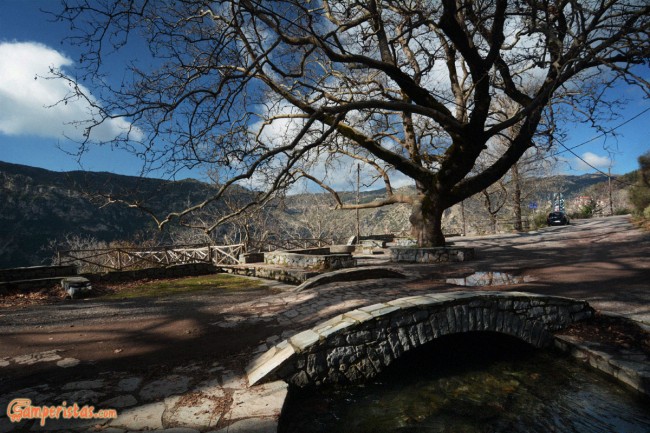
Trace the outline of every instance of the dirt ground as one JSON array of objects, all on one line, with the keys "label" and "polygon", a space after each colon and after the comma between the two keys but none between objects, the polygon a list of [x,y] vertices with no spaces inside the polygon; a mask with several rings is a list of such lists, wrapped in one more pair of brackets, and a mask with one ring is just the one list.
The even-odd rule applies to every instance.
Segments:
[{"label": "dirt ground", "polygon": [[[14,365],[2,368],[0,374],[0,393],[48,381],[94,376],[105,371],[126,370],[143,375],[158,374],[189,361],[200,364],[217,361],[242,368],[251,358],[251,354],[258,345],[287,331],[286,321],[244,321],[233,327],[215,326],[239,306],[260,299],[269,299],[268,306],[244,312],[251,315],[264,313],[265,308],[280,308],[288,295],[268,288],[229,291],[209,291],[171,297],[106,301],[96,299],[64,301],[54,292],[46,290],[26,296],[5,296],[0,299],[0,359],[57,349],[63,356],[81,360],[79,367],[55,370],[50,364]],[[496,271],[530,277],[533,281],[509,286],[478,287],[474,290],[516,290],[585,299],[597,310],[616,312],[650,324],[650,237],[630,224],[628,216],[576,221],[572,226],[547,228],[535,233],[452,239],[455,244],[476,247],[477,258],[471,262],[429,266],[404,265],[403,270],[412,277],[407,282],[395,282],[403,296],[423,291],[448,291],[469,289],[448,284],[446,278],[466,276],[477,271]],[[603,340],[620,346],[635,344],[650,351],[650,339],[647,332],[638,327],[630,327],[622,321],[599,316],[589,323],[573,326],[569,332]],[[312,325],[320,318],[298,317],[301,321],[293,329]],[[315,301],[324,291],[337,289],[325,286],[313,289]],[[337,296],[344,300],[355,295],[346,288]],[[386,283],[376,288],[378,296],[386,296]],[[371,291],[374,286],[371,281],[357,284]],[[374,303],[372,297],[359,302]]]}]

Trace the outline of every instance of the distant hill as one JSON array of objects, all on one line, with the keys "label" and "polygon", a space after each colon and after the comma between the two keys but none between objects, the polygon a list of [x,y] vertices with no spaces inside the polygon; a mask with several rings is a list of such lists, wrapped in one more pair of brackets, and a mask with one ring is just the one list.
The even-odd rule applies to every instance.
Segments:
[{"label": "distant hill", "polygon": [[[547,178],[547,184],[556,191],[549,191],[550,194],[559,192],[568,197],[572,197],[580,194],[584,190],[591,186],[604,182],[607,182],[608,178],[607,175],[601,174],[586,174],[581,176],[569,175],[557,175]],[[614,174],[612,177],[616,177]]]},{"label": "distant hill", "polygon": [[[57,172],[21,165],[0,162],[0,267],[27,266],[42,264],[52,256],[52,252],[45,249],[49,242],[61,239],[69,234],[91,236],[99,241],[138,241],[151,239],[157,231],[150,217],[137,210],[121,205],[102,206],[107,202],[97,196],[108,194],[142,202],[159,217],[199,202],[214,192],[214,186],[194,180],[173,181],[118,175],[109,173],[77,171]],[[314,238],[325,232],[324,226],[329,225],[328,236],[344,239],[355,232],[354,211],[330,211],[331,198],[320,193],[289,196],[284,199],[284,205],[266,211],[282,236]],[[404,205],[361,211],[361,223],[365,233],[377,233],[407,231],[410,210]],[[544,180],[548,186],[540,200],[550,200],[554,192],[562,192],[568,200],[586,188],[607,180],[607,176],[597,175],[555,176]],[[385,191],[380,189],[361,193],[362,204],[381,198]],[[354,203],[356,194],[345,191],[341,196],[345,203]],[[232,193],[241,196],[250,192],[240,188]],[[414,192],[414,188],[404,187],[402,193]],[[290,234],[287,229],[295,223],[296,227]],[[306,226],[318,225],[306,231]]]},{"label": "distant hill", "polygon": [[0,162],[0,267],[39,265],[53,253],[43,250],[50,240],[60,239],[68,233],[94,237],[99,241],[134,240],[156,229],[150,217],[137,210],[120,205],[100,206],[106,201],[99,198],[97,194],[109,194],[143,202],[157,215],[162,216],[166,211],[200,201],[213,190],[212,186],[193,180],[169,181],[102,173],[77,171],[61,173],[25,166]]}]

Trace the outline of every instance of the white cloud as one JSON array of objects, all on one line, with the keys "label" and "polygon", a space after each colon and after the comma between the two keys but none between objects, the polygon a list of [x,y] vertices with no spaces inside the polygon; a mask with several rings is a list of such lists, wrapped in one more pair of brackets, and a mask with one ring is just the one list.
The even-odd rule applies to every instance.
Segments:
[{"label": "white cloud", "polygon": [[593,168],[601,169],[610,167],[612,163],[611,158],[604,156],[600,156],[591,152],[585,152],[582,156],[582,160],[575,157],[577,169],[586,171],[593,170]]},{"label": "white cloud", "polygon": [[[68,137],[77,140],[83,140],[84,127],[74,123],[89,121],[97,114],[85,100],[75,100],[57,104],[70,92],[69,83],[64,80],[41,78],[50,75],[50,68],[61,69],[73,65],[73,61],[57,51],[45,45],[34,42],[0,42],[0,118],[0,134],[15,136],[23,135],[62,139]],[[93,131],[92,139],[100,141],[108,141],[126,132],[131,125],[125,119],[110,119]],[[139,139],[141,135],[140,131],[134,130],[131,137]],[[82,87],[83,91],[90,95],[89,90]]]}]

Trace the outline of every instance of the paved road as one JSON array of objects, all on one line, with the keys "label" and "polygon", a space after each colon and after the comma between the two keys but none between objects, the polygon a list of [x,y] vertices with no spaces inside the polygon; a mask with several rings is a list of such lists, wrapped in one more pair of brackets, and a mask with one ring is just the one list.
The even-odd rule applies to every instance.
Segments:
[{"label": "paved road", "polygon": [[[627,216],[577,221],[572,226],[546,228],[534,233],[451,239],[456,244],[476,247],[477,259],[470,262],[435,265],[401,265],[405,279],[381,279],[327,284],[301,292],[256,289],[233,292],[215,291],[169,298],[103,302],[97,301],[79,301],[15,310],[0,310],[0,395],[33,392],[43,398],[56,399],[80,380],[103,380],[101,390],[81,390],[102,394],[89,394],[93,403],[119,398],[128,402],[125,407],[137,407],[147,400],[147,390],[161,381],[171,387],[177,386],[179,373],[187,390],[215,376],[220,376],[219,395],[246,388],[242,369],[253,357],[283,339],[344,311],[421,292],[467,290],[447,282],[448,278],[464,277],[478,271],[496,271],[531,277],[535,280],[511,286],[480,287],[475,290],[491,289],[527,291],[585,299],[598,309],[620,313],[650,324],[650,236],[633,228]],[[130,378],[139,383],[137,390],[126,396],[119,382]],[[368,263],[386,258],[364,259]],[[49,382],[47,389],[38,387]]]},{"label": "paved road", "polygon": [[535,233],[464,239],[459,245],[474,245],[482,255],[475,265],[484,269],[503,270],[535,277],[537,281],[524,286],[522,290],[587,299],[595,308],[626,315],[650,325],[650,235],[636,229],[631,225],[627,216],[572,221],[572,225],[545,228]]}]

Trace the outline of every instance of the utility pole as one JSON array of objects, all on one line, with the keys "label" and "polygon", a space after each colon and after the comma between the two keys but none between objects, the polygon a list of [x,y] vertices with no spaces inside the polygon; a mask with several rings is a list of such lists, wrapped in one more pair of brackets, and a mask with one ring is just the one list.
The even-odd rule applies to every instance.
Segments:
[{"label": "utility pole", "polygon": [[356,243],[358,246],[361,242],[360,237],[360,212],[359,208],[360,200],[360,162],[357,165],[357,181],[356,202],[357,206],[356,211],[356,237],[357,241]]},{"label": "utility pole", "polygon": [[461,209],[462,229],[462,235],[465,236],[466,236],[466,225],[465,212],[464,201],[465,200],[461,201]]},{"label": "utility pole", "polygon": [[613,216],[613,206],[612,193],[611,174],[611,165],[608,169],[608,186],[609,200],[610,216]]}]

